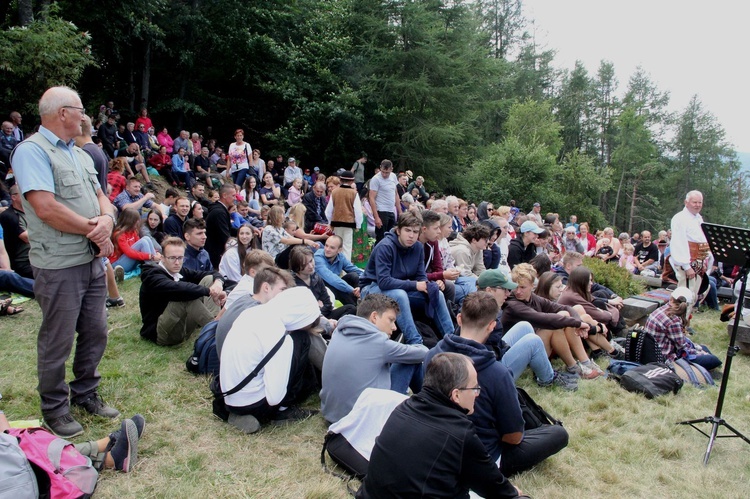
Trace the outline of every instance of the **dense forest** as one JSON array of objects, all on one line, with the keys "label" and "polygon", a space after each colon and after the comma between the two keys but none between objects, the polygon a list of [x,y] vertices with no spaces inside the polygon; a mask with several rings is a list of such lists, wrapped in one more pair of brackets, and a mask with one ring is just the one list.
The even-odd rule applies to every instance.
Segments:
[{"label": "dense forest", "polygon": [[608,224],[625,231],[663,228],[689,189],[700,189],[705,195],[704,218],[719,223],[744,226],[749,220],[746,179],[720,124],[696,95],[681,113],[668,112],[669,90],[656,87],[646,68],[640,68],[625,82],[618,82],[612,62],[602,61],[598,68],[554,68],[554,47],[539,48],[529,33],[520,0],[129,0],[13,0],[0,4],[2,62],[0,68],[3,113],[18,109],[26,115],[25,127],[33,126],[37,98],[51,84],[67,84],[79,90],[90,115],[104,102],[112,100],[124,118],[133,117],[142,106],[147,106],[157,126],[203,132],[228,143],[235,128],[245,128],[247,139],[267,157],[278,152],[301,159],[303,167],[321,166],[325,172],[350,165],[363,149],[375,163],[387,156],[401,169],[426,176],[429,189],[505,205],[513,197],[522,208],[541,200],[545,211],[574,214],[598,227]]}]

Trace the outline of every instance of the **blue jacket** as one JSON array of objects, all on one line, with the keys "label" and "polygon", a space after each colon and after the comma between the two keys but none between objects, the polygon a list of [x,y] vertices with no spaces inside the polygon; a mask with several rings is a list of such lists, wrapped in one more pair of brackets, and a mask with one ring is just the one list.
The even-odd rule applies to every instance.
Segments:
[{"label": "blue jacket", "polygon": [[202,248],[197,250],[189,245],[186,245],[185,256],[183,263],[183,268],[201,272],[211,271],[211,273],[214,269],[209,256],[206,250]]},{"label": "blue jacket", "polygon": [[400,244],[395,230],[387,233],[384,238],[374,247],[363,275],[360,280],[361,288],[374,282],[382,290],[402,289],[408,292],[417,290],[416,285],[418,281],[427,281],[424,263],[424,251],[422,243],[418,241],[408,249]]},{"label": "blue jacket", "polygon": [[353,288],[345,281],[340,276],[342,271],[346,273],[355,272],[361,276],[363,271],[354,265],[342,254],[338,253],[332,262],[325,256],[324,247],[316,251],[314,255],[316,273],[321,277],[326,284],[336,289],[345,293],[349,293],[353,292]]},{"label": "blue jacket", "polygon": [[495,358],[495,354],[480,343],[455,335],[447,335],[428,353],[423,365],[427,366],[432,357],[438,353],[449,352],[462,354],[471,358],[478,375],[478,381],[481,391],[475,402],[474,411],[468,418],[475,424],[477,434],[494,461],[501,456],[502,447],[501,438],[506,434],[523,432],[525,425],[513,377],[509,370]]}]

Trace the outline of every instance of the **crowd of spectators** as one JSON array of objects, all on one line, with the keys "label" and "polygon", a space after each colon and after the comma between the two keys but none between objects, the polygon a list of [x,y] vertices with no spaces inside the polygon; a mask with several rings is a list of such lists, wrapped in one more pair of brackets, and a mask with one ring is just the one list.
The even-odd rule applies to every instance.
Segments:
[{"label": "crowd of spectators", "polygon": [[[622,299],[596,282],[583,263],[586,256],[624,267],[631,273],[672,279],[664,255],[669,253],[670,231],[661,231],[655,241],[650,231],[616,237],[611,227],[596,231],[572,214],[566,226],[558,213],[545,213],[538,201],[526,213],[512,201],[498,207],[486,200],[477,203],[428,191],[429,182],[408,172],[394,173],[394,163],[384,158],[367,177],[368,154],[362,152],[352,166],[324,175],[319,167],[303,169],[297,159],[279,154],[264,160],[239,128],[227,147],[182,129],[174,140],[165,126],[157,132],[146,108],[134,122],[122,123],[110,102],[94,120],[84,119],[84,136],[99,146],[100,184],[117,210],[108,265],[108,306],[126,306],[116,286],[128,274],[140,274],[141,337],[164,347],[181,343],[211,321],[218,320],[217,340],[222,390],[229,391],[271,354],[261,373],[226,400],[230,423],[249,434],[268,424],[282,424],[309,417],[312,412],[299,406],[319,389],[323,418],[334,424],[346,416],[368,388],[418,394],[412,407],[433,403],[464,407],[459,399],[448,402],[425,372],[430,359],[444,353],[461,353],[472,360],[475,384],[454,389],[471,391],[477,400],[468,417],[474,424],[486,458],[499,463],[499,471],[508,476],[531,467],[566,447],[568,435],[561,426],[526,432],[514,385],[528,366],[538,386],[576,391],[579,380],[599,378],[603,372],[596,359],[623,357],[611,335],[622,328]],[[28,236],[18,188],[10,182],[9,201],[0,218],[0,288],[33,296]],[[709,307],[718,307],[709,291],[734,282],[736,269],[716,268],[708,280]],[[16,129],[3,123],[4,140],[17,143]],[[670,321],[674,314],[663,317],[661,324],[677,330],[686,323]],[[492,479],[512,496],[511,489],[499,474]],[[162,176],[167,188],[161,195],[153,183]],[[555,371],[551,361],[556,355],[564,365]],[[389,455],[385,439],[377,452]],[[367,487],[378,487],[377,478],[368,478]],[[15,312],[5,305],[0,313]],[[464,412],[450,418],[467,418]]]}]

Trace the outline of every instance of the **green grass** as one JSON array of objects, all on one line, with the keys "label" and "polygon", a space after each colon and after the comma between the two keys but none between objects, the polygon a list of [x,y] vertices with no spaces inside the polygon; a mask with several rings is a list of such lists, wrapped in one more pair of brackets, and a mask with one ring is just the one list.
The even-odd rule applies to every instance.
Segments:
[{"label": "green grass", "polygon": [[[131,280],[120,286],[128,306],[110,311],[108,347],[100,366],[102,376],[101,395],[127,417],[139,411],[147,418],[147,428],[139,448],[139,463],[132,474],[103,471],[96,497],[113,498],[140,497],[236,497],[347,498],[344,483],[320,470],[319,455],[326,426],[320,416],[286,428],[268,428],[254,435],[244,435],[212,417],[207,378],[190,375],[183,365],[192,349],[192,341],[175,348],[158,347],[139,338],[140,317],[137,305],[138,280]],[[750,477],[750,446],[737,439],[720,439],[715,446],[708,468],[701,464],[708,439],[689,427],[674,424],[679,421],[713,415],[718,389],[698,390],[686,385],[679,394],[650,401],[621,389],[613,382],[604,380],[582,381],[577,393],[538,388],[527,374],[518,381],[549,412],[563,421],[570,434],[569,447],[533,470],[513,478],[515,485],[536,498],[610,497],[745,498]],[[11,419],[40,418],[36,381],[36,333],[42,316],[36,303],[31,300],[22,315],[0,319],[0,390],[3,394],[2,407]],[[729,424],[750,436],[750,357],[739,355],[734,360],[723,413]],[[718,321],[718,313],[703,313],[695,317],[696,340],[708,345],[722,358],[728,342],[725,324]],[[99,437],[117,428],[116,423],[74,412],[87,430],[81,440]],[[319,399],[312,398],[307,405],[315,408]]]}]

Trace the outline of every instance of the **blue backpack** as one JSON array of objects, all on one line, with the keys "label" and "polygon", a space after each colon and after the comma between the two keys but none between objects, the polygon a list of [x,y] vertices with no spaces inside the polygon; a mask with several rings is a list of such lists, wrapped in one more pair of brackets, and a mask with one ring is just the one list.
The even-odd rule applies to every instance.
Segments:
[{"label": "blue backpack", "polygon": [[186,364],[187,370],[195,374],[208,374],[219,375],[219,359],[216,344],[216,332],[218,321],[214,320],[206,324],[201,330],[195,342],[193,354],[187,359]]}]

